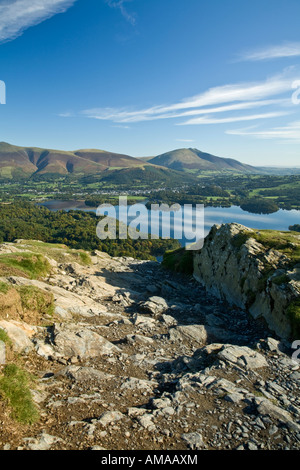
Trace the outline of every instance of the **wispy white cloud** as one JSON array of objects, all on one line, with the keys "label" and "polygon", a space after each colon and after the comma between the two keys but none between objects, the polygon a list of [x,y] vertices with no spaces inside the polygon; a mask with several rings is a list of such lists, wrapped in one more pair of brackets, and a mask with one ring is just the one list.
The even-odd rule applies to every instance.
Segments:
[{"label": "wispy white cloud", "polygon": [[4,42],[15,39],[23,33],[27,29],[32,26],[36,25],[57,14],[65,12],[69,8],[77,1],[75,0],[0,0],[0,42]]},{"label": "wispy white cloud", "polygon": [[[270,113],[256,113],[253,115],[255,119],[260,119],[273,117],[283,115],[283,108],[291,108],[292,85],[296,75],[291,76],[291,70],[280,75],[273,77],[261,82],[257,82],[230,84],[212,88],[200,94],[172,104],[164,104],[150,107],[138,110],[125,108],[95,108],[82,111],[82,114],[90,118],[101,120],[105,120],[124,124],[166,119],[183,119],[180,124],[187,125],[234,122],[246,120],[250,120],[250,116],[236,115],[236,111],[243,111],[251,109],[258,109],[264,107],[271,107]],[[226,113],[230,115],[222,119],[213,116],[220,113]],[[192,116],[195,118],[183,120]],[[208,115],[214,115],[209,119]],[[204,116],[196,118],[194,116]]]},{"label": "wispy white cloud", "polygon": [[189,139],[176,139],[177,142],[180,142],[191,143],[195,142],[195,140]]},{"label": "wispy white cloud", "polygon": [[133,25],[137,24],[136,23],[136,14],[134,13],[129,13],[125,6],[125,4],[132,1],[133,0],[105,0],[105,3],[107,3],[109,7],[114,8],[119,10],[124,18],[130,23]]},{"label": "wispy white cloud", "polygon": [[72,112],[62,112],[64,113],[59,113],[58,116],[63,117],[67,117],[65,118],[69,117],[73,117],[77,115]]},{"label": "wispy white cloud", "polygon": [[261,61],[273,59],[289,58],[300,57],[300,42],[287,42],[280,45],[267,46],[267,47],[253,51],[249,51],[244,53],[239,56],[238,60],[243,61]]},{"label": "wispy white cloud", "polygon": [[240,129],[230,130],[226,131],[226,134],[233,135],[244,136],[248,136],[260,139],[284,140],[286,142],[290,142],[294,143],[296,142],[300,142],[300,121],[296,121],[287,124],[287,125],[279,127],[274,127],[269,129],[261,130],[253,127],[244,129]]},{"label": "wispy white cloud", "polygon": [[237,122],[250,121],[259,120],[264,119],[265,120],[291,114],[286,112],[272,112],[274,113],[269,113],[255,114],[243,116],[232,116],[224,118],[215,118],[203,117],[189,120],[183,123],[178,125],[188,125],[211,124],[220,124]]},{"label": "wispy white cloud", "polygon": [[117,128],[126,129],[130,129],[130,126],[126,125],[115,125],[110,127]]}]

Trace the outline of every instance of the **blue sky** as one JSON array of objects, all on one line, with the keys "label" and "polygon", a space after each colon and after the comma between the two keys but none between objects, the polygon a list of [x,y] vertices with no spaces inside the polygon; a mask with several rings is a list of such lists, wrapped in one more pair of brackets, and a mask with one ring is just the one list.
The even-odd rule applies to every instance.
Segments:
[{"label": "blue sky", "polygon": [[0,140],[18,145],[65,149],[98,148],[138,156],[152,156],[177,148],[192,147],[224,157],[230,157],[255,165],[300,166],[300,34],[299,30],[300,0],[21,0],[0,0],[0,79],[6,83],[6,105],[0,105]]}]

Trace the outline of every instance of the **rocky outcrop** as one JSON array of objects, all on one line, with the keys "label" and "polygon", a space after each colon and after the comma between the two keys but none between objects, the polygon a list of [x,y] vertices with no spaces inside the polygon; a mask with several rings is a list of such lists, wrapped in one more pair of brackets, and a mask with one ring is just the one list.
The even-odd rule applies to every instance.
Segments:
[{"label": "rocky outcrop", "polygon": [[[32,326],[17,318],[18,313],[0,309],[0,386],[5,363],[14,361],[37,379],[30,391],[41,419],[32,426],[19,425],[11,418],[8,404],[0,398],[0,449],[11,450],[170,450],[174,451],[232,449],[298,450],[300,446],[300,402],[299,398],[300,364],[291,358],[292,348],[274,337],[266,327],[248,315],[244,309],[233,307],[209,293],[193,277],[165,271],[157,262],[135,260],[131,258],[112,258],[100,252],[93,253],[89,267],[72,261],[62,250],[47,248],[47,256],[53,269],[48,278],[37,280],[11,276],[1,280],[15,289],[28,286],[53,294],[54,306],[52,316],[41,312]],[[5,250],[22,250],[25,242],[4,246]]]},{"label": "rocky outcrop", "polygon": [[[225,299],[231,304],[247,310],[255,319],[264,318],[269,328],[282,338],[291,339],[295,334],[293,320],[289,314],[290,305],[299,301],[300,291],[300,265],[295,263],[291,258],[281,251],[276,250],[269,247],[266,232],[262,238],[260,232],[248,228],[238,224],[225,224],[221,226],[214,226],[206,239],[202,250],[194,253],[194,277],[211,293],[220,299]],[[294,236],[293,243],[287,238],[283,245],[292,252],[299,250],[300,242]],[[280,248],[282,241],[277,242]]]}]

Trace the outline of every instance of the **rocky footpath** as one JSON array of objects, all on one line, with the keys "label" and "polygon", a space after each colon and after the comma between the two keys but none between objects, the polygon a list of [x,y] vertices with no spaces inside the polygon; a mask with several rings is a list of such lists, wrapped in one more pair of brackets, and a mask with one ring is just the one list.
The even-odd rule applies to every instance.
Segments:
[{"label": "rocky footpath", "polygon": [[[7,362],[16,358],[37,379],[31,392],[40,416],[38,421],[30,426],[18,423],[11,417],[9,405],[0,400],[0,449],[11,450],[89,450],[216,450],[299,449],[300,445],[300,364],[291,358],[291,344],[274,337],[262,322],[255,320],[242,309],[232,306],[210,294],[192,277],[165,271],[158,263],[127,258],[112,258],[100,252],[92,253],[90,266],[78,263],[60,254],[57,247],[47,254],[52,270],[51,275],[39,280],[12,275],[0,278],[14,289],[24,286],[31,286],[53,296],[55,310],[38,321],[27,323],[32,316],[22,317],[11,309],[0,311],[0,328],[9,336],[12,347]],[[33,248],[25,242],[0,245],[0,253],[19,253]]]},{"label": "rocky footpath", "polygon": [[292,232],[260,231],[251,229],[241,225],[233,223],[220,226],[214,226],[206,239],[202,250],[194,253],[194,276],[207,290],[221,299],[225,299],[230,303],[246,310],[256,319],[261,318],[266,322],[269,328],[282,338],[289,339],[299,339],[300,331],[300,302],[300,235]]}]

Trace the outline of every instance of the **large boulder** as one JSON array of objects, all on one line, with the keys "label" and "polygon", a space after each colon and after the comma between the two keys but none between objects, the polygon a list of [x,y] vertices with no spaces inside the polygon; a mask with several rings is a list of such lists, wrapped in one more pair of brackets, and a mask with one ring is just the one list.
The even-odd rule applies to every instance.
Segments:
[{"label": "large boulder", "polygon": [[83,359],[87,358],[96,357],[103,355],[108,355],[120,351],[119,348],[98,334],[84,327],[79,327],[75,325],[54,324],[53,337],[52,343],[54,350],[60,357],[69,358],[75,357]]},{"label": "large boulder", "polygon": [[248,370],[252,370],[260,368],[267,367],[268,364],[264,356],[256,351],[248,347],[244,346],[224,345],[221,350],[217,355],[218,358],[223,361],[232,365],[236,365],[244,368]]},{"label": "large boulder", "polygon": [[295,334],[289,313],[290,305],[299,301],[300,291],[300,281],[299,266],[293,266],[294,262],[279,249],[282,242],[289,247],[289,240],[284,233],[278,232],[278,250],[270,248],[266,241],[267,233],[262,238],[259,231],[253,230],[238,224],[233,223],[220,226],[215,225],[211,230],[205,241],[203,248],[194,253],[194,277],[205,287],[207,291],[219,298],[248,311],[255,318],[263,318],[271,330],[282,338],[290,340]]},{"label": "large boulder", "polygon": [[12,343],[13,350],[19,353],[32,351],[34,347],[32,340],[37,331],[36,327],[34,327],[22,322],[1,320],[0,323],[0,329],[4,330],[10,339]]},{"label": "large boulder", "polygon": [[184,325],[182,326],[178,326],[170,330],[169,337],[171,341],[181,341],[184,339],[196,344],[197,345],[202,345],[206,343],[208,338],[207,328],[203,325]]},{"label": "large boulder", "polygon": [[161,297],[155,296],[151,296],[148,301],[140,303],[140,308],[147,313],[148,313],[154,316],[158,316],[160,315],[169,309],[169,307],[166,301]]}]

